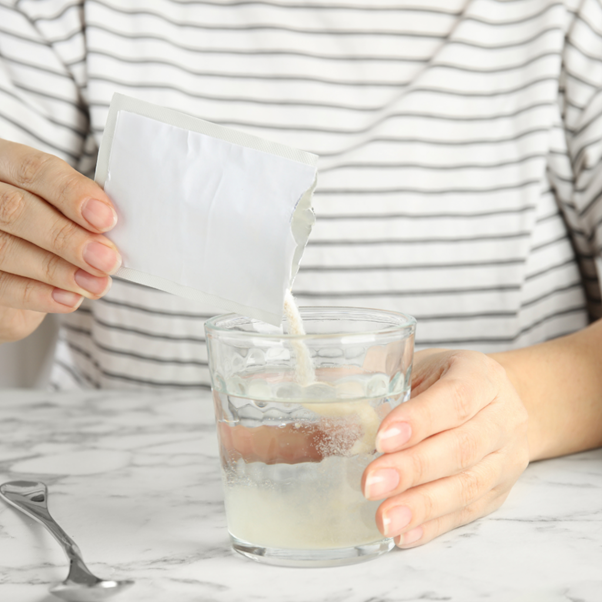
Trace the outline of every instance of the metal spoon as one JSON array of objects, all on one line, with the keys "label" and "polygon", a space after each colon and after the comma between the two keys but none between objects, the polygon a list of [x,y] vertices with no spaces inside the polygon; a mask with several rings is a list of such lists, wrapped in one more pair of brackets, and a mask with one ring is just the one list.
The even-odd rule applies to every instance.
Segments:
[{"label": "metal spoon", "polygon": [[21,481],[12,481],[0,485],[0,497],[30,517],[44,525],[57,540],[66,553],[70,561],[70,568],[66,580],[51,587],[49,591],[53,594],[65,600],[73,602],[95,602],[103,600],[120,592],[134,583],[131,579],[119,581],[99,579],[90,572],[83,560],[78,546],[63,530],[50,515],[47,504],[48,495],[47,486],[43,482]]}]

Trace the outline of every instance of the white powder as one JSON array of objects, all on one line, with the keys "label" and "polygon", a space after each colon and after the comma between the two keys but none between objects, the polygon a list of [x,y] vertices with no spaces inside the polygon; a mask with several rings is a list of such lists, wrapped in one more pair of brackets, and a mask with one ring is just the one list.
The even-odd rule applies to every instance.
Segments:
[{"label": "white powder", "polygon": [[[361,403],[353,402],[313,403],[304,407],[320,415],[334,418],[351,415],[355,415],[362,427],[362,436],[357,440],[352,449],[351,455],[372,453],[374,449],[376,433],[381,419],[377,414],[375,408],[367,400]],[[315,370],[308,347],[303,340],[293,340],[292,345],[296,354],[295,381],[303,387],[307,387],[315,383],[321,384],[325,387],[331,387],[327,383],[316,383]],[[288,322],[290,334],[299,335],[306,335],[300,313],[290,289],[286,290],[284,302],[284,312]]]},{"label": "white powder", "polygon": [[[295,379],[302,386],[308,386],[315,381],[315,371],[308,348],[303,340],[293,340],[292,345],[295,350],[296,360]],[[301,316],[290,289],[286,290],[284,302],[284,312],[288,322],[289,328],[289,334],[296,335],[306,335]]]}]

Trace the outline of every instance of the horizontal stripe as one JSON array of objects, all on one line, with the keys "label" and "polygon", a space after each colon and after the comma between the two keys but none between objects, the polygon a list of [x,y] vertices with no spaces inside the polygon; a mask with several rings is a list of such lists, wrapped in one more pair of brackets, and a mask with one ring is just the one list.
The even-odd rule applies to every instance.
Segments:
[{"label": "horizontal stripe", "polygon": [[[2,114],[79,155],[77,166],[91,176],[112,92],[119,91],[321,155],[321,167],[315,197],[317,220],[293,292],[307,305],[348,302],[411,312],[419,319],[417,345],[449,345],[499,351],[560,335],[585,325],[587,297],[591,314],[602,313],[596,265],[601,196],[594,164],[602,128],[596,90],[599,59],[598,6],[574,3],[574,18],[565,2],[491,2],[407,7],[327,2],[316,8],[296,0],[181,1],[142,3],[137,0],[81,1],[65,0],[16,3],[29,13],[13,27],[9,13],[3,26],[17,34],[2,36],[12,97],[6,96]],[[107,296],[63,318],[63,341],[53,382],[59,387],[208,387],[203,321],[218,313],[117,278]],[[0,122],[11,135],[47,147],[8,122]],[[17,102],[38,112],[26,119]],[[54,119],[80,131],[77,138]],[[559,93],[563,102],[562,118],[557,107]]]},{"label": "horizontal stripe", "polygon": [[406,144],[414,144],[426,146],[455,147],[478,146],[491,145],[498,146],[503,143],[508,142],[514,142],[536,134],[550,134],[547,128],[534,128],[529,130],[525,131],[511,137],[503,138],[462,139],[453,141],[437,140],[427,138],[381,137],[371,137],[368,141],[364,141],[346,146],[343,150],[331,152],[319,152],[321,158],[332,158],[365,147],[367,143],[372,144],[376,143],[395,144],[403,143]]},{"label": "horizontal stripe", "polygon": [[[69,123],[65,123],[47,114],[42,113],[29,103],[26,104],[27,109],[38,115],[42,119],[48,122],[70,131],[80,138],[85,138],[87,134],[85,130]],[[24,103],[24,99],[13,92],[2,87],[0,87],[0,94],[3,94],[12,98],[20,103]]]},{"label": "horizontal stripe", "polygon": [[[208,51],[204,49],[198,49],[196,54],[213,54],[226,55],[231,54],[248,58],[262,56],[294,56],[327,62],[331,61],[357,63],[366,62],[377,62],[416,63],[421,64],[426,61],[410,57],[348,56],[344,57],[289,50],[259,50],[251,52],[245,52],[234,49],[212,49]],[[230,77],[231,73],[208,72],[192,68],[161,57],[147,56],[139,58],[120,55],[108,51],[104,48],[90,48],[87,56],[97,56],[111,59],[118,64],[124,63],[129,64],[160,65],[167,66],[181,73],[198,76]],[[558,51],[542,53],[518,63],[487,68],[443,62],[431,63],[431,68],[479,74],[494,74],[520,70],[540,60],[559,56]],[[266,76],[264,78],[293,79],[299,79],[303,81],[321,81],[293,76]],[[233,77],[252,77],[237,74]],[[362,85],[380,85],[362,82]],[[261,74],[255,77],[262,78]]]},{"label": "horizontal stripe", "polygon": [[[86,0],[90,4],[98,4],[104,8],[130,16],[147,16],[156,17],[170,24],[179,27],[192,27],[196,29],[211,29],[245,31],[265,28],[270,29],[274,28],[299,33],[308,33],[307,29],[303,30],[273,25],[243,25],[239,26],[209,25],[202,21],[194,22],[172,18],[165,12],[154,11],[146,9],[127,9],[111,3]],[[492,25],[496,27],[509,27],[535,20],[539,18],[558,7],[564,7],[564,2],[550,4],[540,11],[515,20],[494,21],[469,14],[463,14],[463,22],[473,22],[483,25]],[[435,10],[423,10],[419,6],[411,7],[395,7],[381,6],[378,12],[413,13],[427,13],[451,16],[456,16],[458,13]],[[366,11],[363,7],[330,5],[321,7],[321,10],[332,10],[338,12],[347,11],[355,13]],[[387,32],[380,29],[375,33],[389,35],[409,35],[404,32]],[[348,34],[337,29],[318,32],[334,35]],[[319,5],[313,5],[307,6],[299,5],[295,8],[303,8],[307,10],[319,9]],[[410,32],[411,37],[430,37],[430,35],[418,34]],[[291,9],[292,5],[282,4],[281,8]],[[232,5],[229,3],[225,5],[216,5],[222,8],[228,8]],[[437,39],[448,37],[441,34]],[[194,5],[188,1],[187,6]],[[312,29],[309,33],[316,33]],[[276,6],[268,5],[261,3],[265,6]]]},{"label": "horizontal stripe", "polygon": [[16,65],[24,66],[28,68],[34,69],[48,74],[57,76],[63,79],[67,79],[72,80],[73,78],[68,74],[63,71],[56,69],[52,69],[47,66],[43,66],[38,64],[8,55],[4,52],[0,52],[0,58],[6,61]]},{"label": "horizontal stripe", "polygon": [[584,25],[589,31],[592,34],[596,37],[602,38],[602,31],[598,31],[593,25],[590,21],[586,21],[581,14],[575,14],[575,23],[579,23],[580,25]]},{"label": "horizontal stripe", "polygon": [[208,361],[190,360],[183,360],[175,358],[168,358],[138,354],[134,352],[107,346],[100,343],[94,336],[91,330],[82,328],[75,327],[71,325],[65,325],[66,328],[72,332],[88,336],[93,345],[102,351],[112,354],[131,358],[142,361],[154,363],[183,365],[188,366],[197,366],[208,367]]},{"label": "horizontal stripe", "polygon": [[[596,122],[596,121],[601,120],[602,116],[602,112],[593,115],[587,122],[583,123],[581,127],[573,132],[574,136],[578,136],[583,133],[588,129],[592,127]],[[602,95],[602,87],[596,91],[594,98],[597,96]],[[593,165],[588,168],[593,168]]]},{"label": "horizontal stripe", "polygon": [[398,297],[419,296],[432,297],[444,295],[450,296],[472,294],[488,292],[499,292],[516,291],[520,290],[520,285],[498,285],[496,286],[490,286],[444,289],[409,290],[410,289],[395,291],[391,290],[379,291],[369,291],[365,290],[357,291],[322,291],[318,292],[295,290],[295,296],[298,298],[312,298],[321,297],[328,298],[361,297],[387,297],[391,296]]},{"label": "horizontal stripe", "polygon": [[540,296],[524,302],[521,305],[521,309],[529,307],[556,294],[566,292],[571,290],[575,290],[582,287],[582,282],[573,282],[575,283],[568,284],[564,286],[558,287],[552,290],[545,293]]},{"label": "horizontal stripe", "polygon": [[390,220],[395,219],[414,220],[449,219],[476,219],[504,215],[517,215],[531,212],[537,209],[535,206],[524,206],[513,209],[502,209],[469,213],[464,212],[452,213],[395,213],[381,214],[377,213],[371,214],[335,214],[329,215],[316,211],[317,219],[321,221],[350,220]]},{"label": "horizontal stripe", "polygon": [[570,265],[574,265],[574,259],[571,257],[561,263],[549,266],[536,272],[529,274],[525,276],[525,281],[532,280],[541,276],[549,273],[553,271]]},{"label": "horizontal stripe", "polygon": [[[224,78],[231,79],[288,82],[309,82],[332,87],[387,88],[397,88],[405,86],[407,82],[379,82],[375,81],[365,82],[358,81],[354,82],[286,75],[261,75],[238,73],[205,72],[202,77],[220,79]],[[444,96],[457,96],[469,98],[491,98],[503,96],[508,96],[540,84],[546,84],[556,81],[551,77],[542,77],[522,84],[520,86],[496,91],[488,91],[484,92],[435,87],[419,86],[413,86],[407,90],[407,94],[426,93]],[[142,82],[126,81],[111,77],[95,74],[94,79],[131,89],[146,90],[172,90],[193,98],[201,98],[202,94],[189,91],[179,86],[161,82]],[[235,120],[217,121],[223,125],[228,124],[232,127],[250,124]],[[264,127],[276,127],[273,125],[265,125]],[[298,129],[291,127],[285,129]]]},{"label": "horizontal stripe", "polygon": [[103,377],[110,379],[154,387],[193,389],[211,389],[210,385],[203,382],[186,383],[178,382],[165,382],[153,380],[146,378],[139,378],[129,375],[121,374],[103,369],[97,361],[85,350],[70,341],[65,341],[69,349],[81,355],[88,360]]},{"label": "horizontal stripe", "polygon": [[[21,40],[39,46],[49,47],[49,43],[42,39],[35,38],[28,36],[9,30],[0,27],[0,36],[6,36]],[[5,6],[1,8],[6,8]]]},{"label": "horizontal stripe", "polygon": [[[528,45],[538,40],[549,33],[556,33],[562,31],[557,27],[551,27],[542,30],[527,38],[519,40],[508,40],[501,44],[480,44],[470,40],[456,38],[447,40],[448,46],[464,46],[468,48],[475,48],[485,50],[497,50],[502,49],[515,48]],[[127,33],[106,27],[102,22],[89,20],[86,22],[86,30],[91,30],[95,29],[117,35],[126,39],[147,40],[157,40],[169,43],[179,48],[191,50],[196,50],[197,47],[185,45],[180,42],[177,43],[165,36],[161,36],[147,32]],[[424,38],[432,40],[440,40],[446,36],[423,36],[419,34],[415,34],[412,36],[408,35],[409,39],[416,38]],[[381,32],[367,32],[360,37],[373,36],[377,38],[381,37]],[[260,27],[255,29],[264,30],[268,29],[287,32],[291,30],[275,28],[266,28]],[[389,35],[396,38],[403,37],[404,34],[392,32]],[[66,41],[69,37],[52,40],[52,43]],[[248,29],[242,30],[234,30],[232,31],[248,31]],[[213,31],[224,31],[218,28]],[[300,35],[305,32],[299,31]]]},{"label": "horizontal stripe", "polygon": [[71,4],[67,4],[61,8],[58,12],[54,13],[51,15],[41,16],[35,17],[30,19],[31,23],[37,23],[43,21],[54,21],[58,20],[68,12],[74,8],[82,8],[84,0],[77,0]]},{"label": "horizontal stripe", "polygon": [[372,11],[379,12],[393,10],[397,12],[404,12],[442,14],[450,16],[459,16],[463,12],[448,11],[444,8],[414,7],[392,7],[386,4],[341,5],[335,4],[313,4],[280,2],[261,0],[240,0],[228,1],[226,5],[222,2],[211,2],[207,0],[170,0],[170,2],[187,6],[210,6],[222,8],[226,8],[252,5],[287,9],[318,10]]},{"label": "horizontal stripe", "polygon": [[[506,119],[510,119],[531,111],[554,106],[554,103],[544,102],[526,106],[510,113],[501,113],[497,115],[463,115],[439,114],[430,112],[408,111],[402,113],[394,112],[372,123],[369,127],[352,130],[340,130],[340,133],[355,134],[363,133],[391,119],[402,118],[408,119],[419,118],[442,121],[467,123],[478,122],[493,122]],[[336,103],[301,101],[283,101],[235,96],[211,96],[204,93],[193,95],[197,98],[223,103],[228,102],[239,104],[248,103],[258,105],[285,107],[299,107],[317,109],[331,109],[372,113],[378,111],[378,107],[355,106]],[[529,134],[549,131],[543,128],[537,129],[532,128],[512,137],[489,138],[465,141],[461,140],[449,142],[452,144],[473,144],[485,142],[507,142],[520,139]],[[90,108],[109,108],[109,102],[90,102]],[[401,138],[397,139],[385,138],[386,141],[422,141],[417,138]],[[246,121],[243,125],[254,127],[263,127],[265,125]],[[514,165],[513,161],[499,164],[491,164],[491,168],[497,165]],[[528,155],[528,158],[538,158],[545,154]],[[304,130],[305,128],[290,126],[292,130]],[[310,131],[330,132],[334,130],[325,130],[315,129]],[[387,167],[386,163],[376,163],[374,165]],[[128,85],[125,81],[119,85]],[[361,167],[363,163],[349,165],[357,165]],[[424,164],[425,170],[429,164]],[[320,171],[329,171],[328,168]],[[478,162],[474,167],[479,167]],[[453,165],[448,168],[453,170]]]},{"label": "horizontal stripe", "polygon": [[[516,335],[505,337],[480,337],[428,340],[422,340],[420,345],[434,347],[457,346],[484,345],[482,344],[493,345],[502,343],[506,345],[514,343],[523,336],[539,326],[556,317],[571,315],[583,311],[583,307],[573,307],[547,316],[528,326],[521,329]],[[571,331],[554,336],[563,336]]]},{"label": "horizontal stripe", "polygon": [[567,37],[565,41],[565,45],[570,48],[572,48],[581,56],[585,58],[596,62],[600,60],[600,57],[589,53],[590,48],[582,48],[576,44],[581,40],[577,37]]},{"label": "horizontal stripe", "polygon": [[130,310],[140,311],[151,314],[174,318],[200,319],[205,320],[214,316],[216,314],[202,314],[182,312],[171,312],[153,309],[148,308],[106,298],[97,299],[96,303],[99,303],[121,307]]},{"label": "horizontal stripe", "polygon": [[[305,10],[334,11],[369,11],[376,12],[391,11],[407,13],[421,13],[454,16],[458,16],[462,12],[445,11],[445,9],[431,9],[427,7],[393,7],[385,5],[341,5],[313,4],[309,5],[305,4],[294,4],[260,1],[256,0],[228,2],[226,5],[220,2],[206,2],[191,0],[184,0],[182,3],[177,0],[169,0],[173,3],[183,4],[187,7],[192,6],[210,6],[227,9],[235,7],[253,5],[294,10],[297,9]],[[42,16],[33,18],[31,22],[36,23],[40,21],[54,21],[60,19],[66,12],[75,7],[82,5],[79,0],[73,4],[65,6],[59,11],[50,16]],[[140,11],[127,11],[127,14],[138,14]],[[161,19],[164,13],[156,13]]]},{"label": "horizontal stripe", "polygon": [[[371,37],[375,38],[388,37],[398,38],[402,37],[432,40],[439,40],[444,39],[445,35],[431,34],[424,32],[415,32],[408,30],[369,30],[355,29],[351,30],[337,29],[332,30],[322,29],[310,30],[266,23],[262,24],[235,26],[221,25],[215,25],[207,23],[200,23],[192,25],[185,22],[177,25],[179,29],[189,29],[217,32],[259,32],[270,31],[299,34],[309,37],[316,36],[320,38],[325,36],[366,37]],[[146,34],[126,34],[113,28],[112,33],[118,33],[124,37],[138,39],[143,38],[158,39],[154,36]],[[98,22],[91,21],[87,28],[95,27],[102,29]],[[53,43],[65,41],[69,37],[50,40]],[[110,9],[116,10],[114,6]]]},{"label": "horizontal stripe", "polygon": [[[282,48],[265,50],[255,49],[251,51],[241,50],[234,48],[209,48],[200,47],[193,50],[197,55],[229,55],[249,57],[263,57],[286,56],[328,61],[356,63],[357,62],[411,63],[424,64],[427,60],[410,56],[352,55],[330,55],[313,52]],[[135,57],[119,55],[104,48],[90,48],[87,56],[98,56],[112,59],[119,63],[134,64],[153,64],[169,66],[180,72],[198,76],[199,71],[178,63],[156,56],[146,57]],[[106,29],[106,33],[117,36],[116,32]]]},{"label": "horizontal stripe", "polygon": [[0,112],[0,122],[3,121],[9,123],[23,132],[35,140],[55,150],[57,154],[63,154],[75,161],[78,159],[78,155],[71,151],[52,142],[33,131],[29,128]]},{"label": "horizontal stripe", "polygon": [[[196,94],[195,98],[224,103],[229,102],[241,104],[251,104],[282,107],[320,108],[334,109],[343,111],[362,112],[376,112],[380,110],[378,106],[347,105],[338,103],[318,102],[307,100],[291,100],[287,99],[279,100],[255,98],[243,96],[225,96],[207,95],[204,91],[203,94]],[[512,111],[485,115],[464,114],[460,115],[413,111],[395,112],[391,113],[386,117],[421,118],[450,122],[492,122],[516,117],[530,111],[546,108],[555,107],[557,103],[551,102],[537,102]],[[89,106],[95,108],[109,108],[110,102],[90,101]],[[516,138],[507,138],[511,140]]]},{"label": "horizontal stripe", "polygon": [[521,165],[528,161],[535,159],[539,160],[545,158],[545,154],[538,153],[530,155],[523,156],[513,160],[504,161],[488,164],[471,163],[469,164],[457,164],[443,165],[439,164],[413,163],[357,163],[341,164],[331,168],[321,168],[321,173],[329,172],[346,169],[382,169],[386,170],[395,169],[418,169],[430,171],[452,171],[466,169],[466,170],[493,169],[513,165]]},{"label": "horizontal stripe", "polygon": [[[149,331],[104,321],[97,316],[92,311],[81,308],[77,311],[80,313],[88,313],[92,321],[99,326],[109,329],[159,340],[181,343],[206,344],[206,337],[175,336],[159,333],[155,331]],[[62,326],[68,330],[78,331],[76,326],[66,323]]]},{"label": "horizontal stripe", "polygon": [[564,71],[566,75],[582,84],[595,89],[599,89],[599,83],[590,81],[585,79],[583,75],[574,73],[569,70],[569,69],[565,67]]},{"label": "horizontal stripe", "polygon": [[419,264],[401,265],[369,265],[363,266],[359,265],[347,266],[323,265],[318,266],[306,265],[302,263],[300,267],[300,272],[320,272],[324,271],[331,272],[342,272],[355,271],[359,272],[366,271],[377,271],[416,270],[443,269],[489,267],[508,265],[518,265],[524,263],[524,257],[512,259],[475,262],[445,263],[429,264],[423,263]]},{"label": "horizontal stripe", "polygon": [[377,189],[361,189],[357,188],[349,189],[330,189],[320,188],[319,193],[323,195],[338,195],[361,194],[373,195],[382,194],[413,194],[432,195],[455,194],[479,194],[497,192],[504,190],[513,190],[523,188],[534,184],[541,185],[541,179],[531,179],[518,184],[500,185],[494,187],[476,188],[448,188],[439,190],[411,188]]},{"label": "horizontal stripe", "polygon": [[47,98],[53,101],[68,105],[87,119],[88,118],[87,109],[81,104],[74,103],[73,101],[52,94],[47,91],[43,91],[26,86],[21,82],[12,82],[16,89],[17,88],[26,92],[45,98]]},{"label": "horizontal stripe", "polygon": [[89,376],[82,373],[77,372],[70,366],[66,363],[58,359],[55,359],[55,364],[59,366],[68,373],[71,378],[80,385],[84,385],[84,382],[88,382],[95,388],[100,388],[98,384],[93,381]]},{"label": "horizontal stripe", "polygon": [[314,247],[327,246],[380,245],[410,245],[423,244],[423,245],[455,243],[480,242],[484,241],[491,242],[497,240],[504,240],[529,237],[531,232],[510,232],[512,233],[503,234],[449,238],[408,239],[388,239],[382,238],[378,239],[356,240],[345,240],[341,239],[331,240],[323,240],[317,239],[311,240],[310,244]]}]

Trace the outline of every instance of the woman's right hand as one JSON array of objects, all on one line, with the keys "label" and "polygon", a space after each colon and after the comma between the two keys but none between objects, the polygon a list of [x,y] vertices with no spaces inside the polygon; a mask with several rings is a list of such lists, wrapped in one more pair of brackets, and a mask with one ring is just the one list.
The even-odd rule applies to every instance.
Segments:
[{"label": "woman's right hand", "polygon": [[111,284],[110,276],[121,266],[121,258],[114,244],[101,234],[111,229],[116,224],[117,216],[108,197],[99,185],[78,172],[61,159],[27,146],[0,139],[0,343],[22,339],[35,330],[47,313],[69,313],[78,308],[84,298],[97,299],[107,292]]}]

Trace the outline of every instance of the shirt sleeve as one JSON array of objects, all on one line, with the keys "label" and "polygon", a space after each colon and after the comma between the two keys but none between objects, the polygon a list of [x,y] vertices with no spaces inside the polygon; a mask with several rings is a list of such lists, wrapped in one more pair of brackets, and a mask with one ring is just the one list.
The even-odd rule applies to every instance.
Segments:
[{"label": "shirt sleeve", "polygon": [[562,121],[552,133],[549,167],[550,182],[555,191],[568,227],[583,278],[591,319],[602,317],[601,291],[602,273],[602,0],[575,0],[573,10],[568,11],[568,23],[563,54],[559,94],[560,111]]},{"label": "shirt sleeve", "polygon": [[89,134],[89,116],[84,96],[86,81],[85,41],[82,6],[66,0],[38,0],[32,1],[0,0],[0,137],[25,144],[58,156],[82,172],[89,171],[95,160],[95,150],[92,138]]}]

